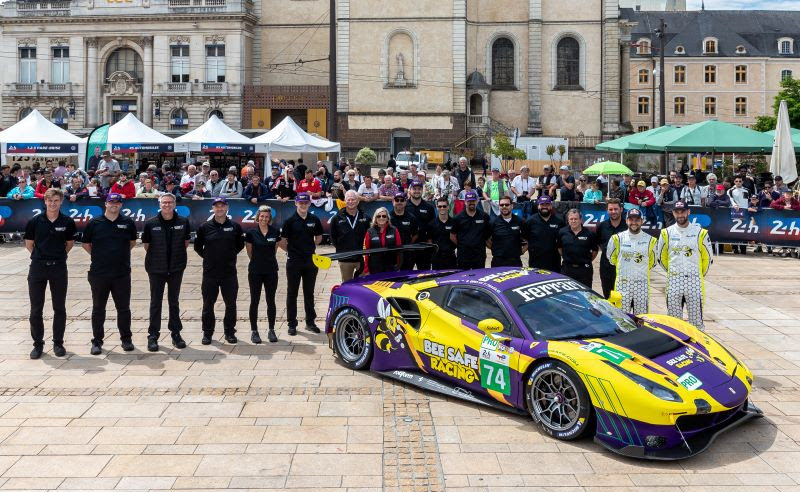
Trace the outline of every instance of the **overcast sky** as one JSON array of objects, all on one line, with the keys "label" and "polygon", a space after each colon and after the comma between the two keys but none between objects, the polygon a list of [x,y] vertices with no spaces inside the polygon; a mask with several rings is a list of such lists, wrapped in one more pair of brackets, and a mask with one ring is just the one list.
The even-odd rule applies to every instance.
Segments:
[{"label": "overcast sky", "polygon": [[[705,0],[705,8],[711,10],[729,10],[748,9],[771,10],[800,10],[800,0]],[[701,6],[701,0],[687,0],[687,10],[698,10]]]}]

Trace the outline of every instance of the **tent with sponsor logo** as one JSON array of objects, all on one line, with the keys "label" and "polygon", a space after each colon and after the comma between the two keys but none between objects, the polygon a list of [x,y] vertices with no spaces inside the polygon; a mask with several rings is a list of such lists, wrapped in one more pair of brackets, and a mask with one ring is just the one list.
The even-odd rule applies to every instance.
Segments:
[{"label": "tent with sponsor logo", "polygon": [[176,150],[185,150],[190,152],[215,153],[254,153],[255,146],[251,139],[233,130],[215,115],[212,115],[203,125],[181,136],[174,139]]},{"label": "tent with sponsor logo", "polygon": [[22,120],[0,133],[0,151],[2,155],[2,162],[6,163],[6,155],[44,155],[52,157],[58,157],[79,155],[79,162],[81,156],[85,154],[86,146],[85,140],[57,126],[42,115],[39,111],[34,109]]},{"label": "tent with sponsor logo", "polygon": [[[175,151],[175,144],[174,140],[143,124],[133,113],[128,113],[123,119],[108,128],[107,149],[116,154],[141,153],[170,153]],[[179,150],[186,151],[185,148]]]}]

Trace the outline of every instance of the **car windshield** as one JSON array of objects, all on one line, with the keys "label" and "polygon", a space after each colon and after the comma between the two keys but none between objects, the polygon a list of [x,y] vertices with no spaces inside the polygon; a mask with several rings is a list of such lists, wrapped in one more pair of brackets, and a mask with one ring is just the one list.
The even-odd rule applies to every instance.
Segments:
[{"label": "car windshield", "polygon": [[517,312],[534,337],[551,340],[605,337],[637,329],[636,323],[623,312],[592,291],[577,290],[576,291],[562,292],[545,297],[530,300],[524,299],[515,306]]}]

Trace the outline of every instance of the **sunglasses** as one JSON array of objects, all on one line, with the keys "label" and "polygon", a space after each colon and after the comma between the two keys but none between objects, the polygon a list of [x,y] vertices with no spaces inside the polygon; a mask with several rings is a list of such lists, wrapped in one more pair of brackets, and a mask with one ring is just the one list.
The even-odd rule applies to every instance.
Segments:
[{"label": "sunglasses", "polygon": [[446,205],[438,205],[437,208],[441,209],[445,209],[449,207]]},{"label": "sunglasses", "polygon": [[510,204],[506,204],[502,203],[498,205],[501,207],[511,207],[511,205]]},{"label": "sunglasses", "polygon": [[384,218],[384,219],[389,217],[387,216],[389,215],[382,214],[380,215],[376,215],[376,218],[379,219]]},{"label": "sunglasses", "polygon": [[405,199],[403,198],[396,198],[395,197],[394,202],[405,202]]}]

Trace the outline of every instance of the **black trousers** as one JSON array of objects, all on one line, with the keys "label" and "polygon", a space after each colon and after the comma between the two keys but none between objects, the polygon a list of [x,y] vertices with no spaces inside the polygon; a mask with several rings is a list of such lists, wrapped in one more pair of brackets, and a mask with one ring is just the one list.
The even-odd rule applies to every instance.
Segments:
[{"label": "black trousers", "polygon": [[432,256],[432,270],[452,269],[456,268],[457,264],[456,257],[454,253],[448,253],[442,254],[438,253]]},{"label": "black trousers", "polygon": [[593,269],[592,265],[574,264],[563,264],[561,273],[583,284],[591,289],[592,287],[593,273]]},{"label": "black trousers", "polygon": [[184,271],[182,271],[165,274],[157,273],[149,273],[150,291],[151,295],[149,313],[150,318],[148,332],[148,336],[157,340],[160,335],[163,299],[165,285],[167,289],[168,309],[168,328],[173,337],[178,335],[182,329],[182,323],[180,319],[180,315],[179,298],[183,275]]},{"label": "black trousers", "polygon": [[613,267],[609,269],[605,268],[601,264],[600,271],[600,275],[603,295],[607,300],[610,296],[610,293],[614,288],[616,276],[616,271]]},{"label": "black trousers", "polygon": [[30,314],[29,318],[31,335],[35,346],[40,347],[44,346],[44,333],[43,312],[46,291],[49,284],[53,308],[53,344],[62,344],[66,325],[66,309],[65,304],[68,282],[67,266],[65,262],[53,262],[35,261],[29,266],[28,283],[30,303]]},{"label": "black trousers", "polygon": [[474,269],[480,269],[485,268],[485,264],[486,260],[485,256],[476,258],[464,257],[458,257],[457,262],[457,268],[465,270]]},{"label": "black trousers", "polygon": [[417,270],[431,270],[433,252],[430,250],[426,250],[424,251],[418,251],[413,253],[414,265]]},{"label": "black trousers", "polygon": [[522,267],[522,262],[520,257],[507,258],[499,257],[493,257],[491,261],[491,267]]},{"label": "black trousers", "polygon": [[126,276],[109,277],[94,275],[90,273],[88,279],[91,289],[93,303],[91,320],[93,336],[92,343],[102,346],[105,333],[104,325],[106,316],[106,310],[109,293],[113,299],[117,313],[117,327],[122,341],[129,341],[132,335],[131,330],[131,312],[130,308],[131,286],[131,276],[129,272]]},{"label": "black trousers", "polygon": [[529,254],[529,267],[531,268],[548,270],[552,272],[559,273],[561,272],[561,259],[557,252],[553,254],[543,255],[541,256]]},{"label": "black trousers", "polygon": [[257,331],[258,309],[261,295],[262,285],[265,291],[267,307],[267,315],[269,323],[269,329],[274,329],[276,318],[276,303],[275,301],[278,282],[278,275],[277,270],[268,274],[259,274],[249,273],[248,278],[250,290],[250,297],[249,318],[252,331]]},{"label": "black trousers", "polygon": [[402,255],[400,270],[403,271],[409,271],[414,269],[415,257],[416,253],[407,251],[400,254]]},{"label": "black trousers", "polygon": [[289,327],[297,327],[298,323],[297,316],[297,301],[300,285],[302,281],[305,314],[307,324],[313,324],[316,318],[316,314],[314,304],[314,292],[318,268],[309,260],[302,262],[287,262],[286,268],[287,282],[287,319]]},{"label": "black trousers", "polygon": [[214,306],[220,292],[225,305],[225,312],[223,320],[224,334],[227,336],[235,335],[236,315],[236,300],[238,293],[238,280],[235,274],[224,278],[215,278],[203,275],[201,289],[203,304],[201,318],[202,330],[204,334],[210,336],[214,334],[216,319],[214,311]]}]

